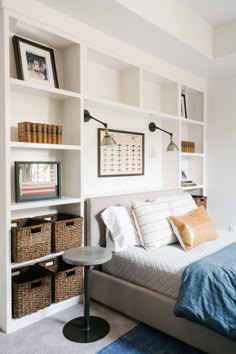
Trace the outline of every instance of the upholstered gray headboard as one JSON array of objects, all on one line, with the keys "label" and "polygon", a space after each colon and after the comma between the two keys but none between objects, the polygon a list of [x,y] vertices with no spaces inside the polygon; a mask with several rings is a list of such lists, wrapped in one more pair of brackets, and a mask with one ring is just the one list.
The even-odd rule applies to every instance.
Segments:
[{"label": "upholstered gray headboard", "polygon": [[182,189],[170,189],[168,190],[163,190],[143,192],[130,194],[117,195],[102,197],[88,198],[85,203],[85,245],[90,245],[97,246],[95,245],[105,246],[105,226],[101,218],[101,212],[107,208],[111,206],[120,205],[127,206],[131,207],[131,200],[143,200],[154,199],[161,196],[164,196],[183,193]]}]

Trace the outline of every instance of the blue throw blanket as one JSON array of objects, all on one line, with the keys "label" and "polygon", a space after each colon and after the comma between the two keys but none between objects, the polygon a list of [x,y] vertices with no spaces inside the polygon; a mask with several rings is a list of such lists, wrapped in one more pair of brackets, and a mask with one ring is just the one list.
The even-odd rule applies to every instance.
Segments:
[{"label": "blue throw blanket", "polygon": [[218,332],[225,336],[230,338],[236,341],[236,243],[233,244],[188,266],[185,270],[182,277],[182,282],[179,294],[174,311],[175,315],[179,317],[183,317],[187,319],[202,325]]}]

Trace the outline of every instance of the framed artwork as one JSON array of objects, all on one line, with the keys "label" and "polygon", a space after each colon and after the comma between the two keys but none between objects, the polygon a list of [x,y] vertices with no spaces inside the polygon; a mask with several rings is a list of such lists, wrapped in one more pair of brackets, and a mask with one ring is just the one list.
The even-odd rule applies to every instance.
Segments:
[{"label": "framed artwork", "polygon": [[129,176],[133,176],[144,175],[144,148],[145,138],[144,133],[139,133],[126,131],[114,130],[109,129],[109,131],[116,141],[118,146],[112,148],[104,146],[105,147],[101,147],[101,143],[103,139],[104,135],[105,129],[99,128],[98,131],[98,177],[106,177]]},{"label": "framed artwork", "polygon": [[16,202],[23,202],[39,200],[48,199],[60,198],[61,194],[60,187],[60,162],[36,161],[38,162],[26,161],[18,161],[14,163],[15,173],[15,198]]},{"label": "framed artwork", "polygon": [[19,79],[48,86],[58,88],[59,88],[54,55],[53,49],[31,41],[17,36],[13,36],[12,38],[15,57],[17,73],[17,76]]},{"label": "framed artwork", "polygon": [[181,116],[187,119],[188,118],[187,111],[186,96],[183,92],[181,95]]}]

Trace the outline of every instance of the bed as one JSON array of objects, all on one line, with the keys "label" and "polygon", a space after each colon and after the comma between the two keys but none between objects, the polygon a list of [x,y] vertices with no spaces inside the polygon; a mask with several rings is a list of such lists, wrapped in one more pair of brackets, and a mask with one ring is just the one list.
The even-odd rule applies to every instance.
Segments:
[{"label": "bed", "polygon": [[[184,268],[188,264],[212,252],[212,250],[207,250],[203,247],[199,246],[190,256],[183,252],[185,260],[182,260],[177,268],[171,266],[166,270],[166,274],[162,277],[165,281],[153,282],[149,276],[149,284],[145,284],[138,280],[129,278],[124,270],[115,270],[119,256],[122,265],[126,256],[130,256],[134,258],[134,270],[137,264],[145,261],[145,250],[130,250],[124,254],[115,254],[113,260],[103,267],[103,271],[94,269],[91,275],[91,298],[115,309],[133,318],[149,325],[208,353],[225,354],[232,354],[236,353],[236,343],[229,339],[213,331],[187,320],[181,318],[175,317],[173,313],[182,273]],[[96,245],[105,246],[105,228],[100,215],[103,210],[113,205],[120,205],[129,206],[131,200],[145,200],[150,199],[182,193],[178,188],[177,190],[157,191],[92,198],[86,200],[86,224],[85,233],[87,245]],[[226,244],[222,244],[222,239],[214,243],[214,252],[232,242],[233,233],[225,233]],[[171,247],[176,257],[179,251],[179,245],[171,246],[164,246],[160,254],[164,252],[169,252],[166,248]],[[156,264],[151,262],[150,266],[155,270]],[[171,280],[172,286],[168,286]],[[168,282],[166,280],[169,275]]]}]

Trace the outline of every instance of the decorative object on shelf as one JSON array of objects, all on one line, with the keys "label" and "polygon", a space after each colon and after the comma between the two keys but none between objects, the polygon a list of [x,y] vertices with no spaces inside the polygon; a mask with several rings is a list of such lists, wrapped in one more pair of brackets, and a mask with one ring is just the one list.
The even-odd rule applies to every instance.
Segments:
[{"label": "decorative object on shelf", "polygon": [[20,318],[35,312],[48,306],[52,304],[52,293],[51,289],[52,283],[52,277],[51,273],[47,270],[36,266],[30,266],[28,267],[24,267],[17,270],[12,273],[13,303],[13,318]]},{"label": "decorative object on shelf", "polygon": [[12,261],[17,263],[26,261],[42,257],[47,255],[51,253],[51,231],[52,227],[51,222],[44,220],[40,219],[28,218],[18,219],[12,220],[11,225],[11,239]]},{"label": "decorative object on shelf", "polygon": [[17,76],[19,79],[27,81],[57,88],[59,88],[54,55],[53,49],[48,47],[17,36],[13,36],[12,38],[15,57],[17,73]]},{"label": "decorative object on shelf", "polygon": [[57,257],[52,259],[37,263],[37,265],[45,269],[49,270],[52,274],[52,302],[57,303],[78,295],[82,294],[83,290],[83,271],[82,267],[78,266],[69,265],[62,260],[62,257]]},{"label": "decorative object on shelf", "polygon": [[44,124],[40,123],[24,122],[19,122],[18,125],[18,138],[19,142],[41,143],[56,144],[62,144],[62,126],[58,125]]},{"label": "decorative object on shelf", "polygon": [[16,202],[23,202],[39,200],[45,199],[49,199],[60,198],[61,194],[60,187],[60,162],[42,161],[16,161],[15,164],[15,198]]},{"label": "decorative object on shelf", "polygon": [[193,152],[195,152],[195,143],[190,141],[181,141],[181,152],[195,153]]},{"label": "decorative object on shelf", "polygon": [[207,206],[207,196],[197,195],[192,195],[193,198],[198,207],[203,206],[204,206],[206,210]]},{"label": "decorative object on shelf", "polygon": [[188,118],[187,109],[186,100],[186,96],[183,92],[181,95],[181,116],[187,119]]},{"label": "decorative object on shelf", "polygon": [[187,173],[186,175],[185,171],[182,170],[181,173],[182,178],[181,183],[181,187],[185,187],[196,186],[197,184],[187,177]]},{"label": "decorative object on shelf", "polygon": [[52,252],[60,252],[70,248],[77,247],[82,245],[82,233],[83,219],[81,216],[73,215],[65,213],[60,213],[56,214],[51,214],[39,216],[37,218],[50,221],[52,222]]},{"label": "decorative object on shelf", "polygon": [[100,144],[100,146],[113,147],[115,147],[117,144],[113,136],[111,136],[109,132],[107,123],[105,123],[91,116],[89,111],[88,110],[84,110],[84,122],[88,122],[91,118],[92,119],[98,122],[103,125],[105,129],[105,133],[103,138]]},{"label": "decorative object on shelf", "polygon": [[102,141],[104,138],[105,130],[100,128],[98,130],[98,177],[106,177],[129,176],[133,176],[144,175],[144,133],[128,132],[130,131],[111,130],[111,131],[115,139],[120,143],[114,147],[109,149],[105,147],[102,149],[99,148]]},{"label": "decorative object on shelf", "polygon": [[152,123],[149,123],[149,129],[152,133],[153,132],[156,130],[160,130],[165,133],[170,135],[170,142],[168,146],[167,147],[166,151],[179,151],[179,149],[177,145],[175,143],[173,139],[173,133],[171,133],[159,127],[158,128],[154,122],[150,122]]}]

